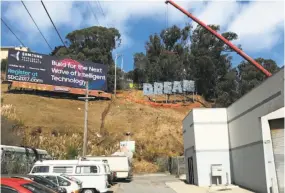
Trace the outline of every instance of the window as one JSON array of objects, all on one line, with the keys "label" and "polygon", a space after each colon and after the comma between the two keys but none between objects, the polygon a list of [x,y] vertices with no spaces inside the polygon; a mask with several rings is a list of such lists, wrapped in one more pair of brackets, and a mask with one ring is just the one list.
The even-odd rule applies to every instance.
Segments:
[{"label": "window", "polygon": [[106,165],[104,165],[105,173],[109,173],[108,172]]},{"label": "window", "polygon": [[58,180],[59,186],[69,186],[72,184],[70,182],[63,178],[59,176],[57,176]]},{"label": "window", "polygon": [[35,166],[32,171],[32,173],[48,173],[49,171],[49,166]]},{"label": "window", "polygon": [[71,166],[54,166],[53,171],[55,173],[72,173],[73,171],[73,167]]},{"label": "window", "polygon": [[1,193],[19,193],[14,189],[12,188],[7,186],[1,185]]},{"label": "window", "polygon": [[45,178],[57,185],[58,185],[58,182],[56,176],[45,176]]},{"label": "window", "polygon": [[86,174],[93,173],[98,173],[99,171],[98,172],[98,167],[96,166],[77,166],[76,169],[76,173]]},{"label": "window", "polygon": [[52,190],[44,186],[34,182],[32,182],[30,183],[22,184],[21,186],[29,190],[33,193],[55,193]]}]

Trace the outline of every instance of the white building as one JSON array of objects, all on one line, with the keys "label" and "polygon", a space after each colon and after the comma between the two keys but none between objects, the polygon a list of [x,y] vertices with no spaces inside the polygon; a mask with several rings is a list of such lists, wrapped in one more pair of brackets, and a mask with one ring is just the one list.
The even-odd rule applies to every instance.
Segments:
[{"label": "white building", "polygon": [[[227,108],[198,109],[194,109],[187,115],[183,121],[185,160],[187,171],[187,182],[201,186],[208,186],[217,182],[224,184],[235,184],[257,192],[270,192],[279,193],[284,192],[284,92],[284,67],[280,71],[270,77],[258,86]],[[216,170],[222,168],[222,173]],[[212,177],[212,172],[218,176]],[[222,164],[216,167],[214,164]],[[193,158],[193,165],[190,163]],[[214,165],[213,172],[211,168]]]},{"label": "white building", "polygon": [[7,59],[8,57],[8,53],[9,49],[11,49],[23,51],[28,52],[29,50],[29,48],[27,47],[20,47],[22,46],[18,47],[8,46],[5,46],[1,47],[0,61],[3,59]]}]

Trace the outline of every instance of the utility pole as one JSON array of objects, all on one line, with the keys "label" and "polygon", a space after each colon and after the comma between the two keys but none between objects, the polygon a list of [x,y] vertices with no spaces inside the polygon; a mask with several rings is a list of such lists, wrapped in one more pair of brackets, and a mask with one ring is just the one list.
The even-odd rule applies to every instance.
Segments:
[{"label": "utility pole", "polygon": [[117,59],[121,56],[123,55],[119,54],[116,54],[115,59],[115,74],[114,87],[114,95],[116,98],[116,90],[117,84],[116,75],[117,77],[116,73],[117,63]]},{"label": "utility pole", "polygon": [[85,97],[78,97],[78,99],[82,99],[85,100],[85,109],[84,126],[84,131],[83,152],[82,157],[86,156],[87,150],[88,131],[88,103],[89,99],[93,99],[96,97],[89,97],[89,82],[87,79],[86,83],[86,87],[85,92],[86,90]]},{"label": "utility pole", "polygon": [[115,74],[114,87],[114,95],[116,98],[116,69],[117,63],[116,65],[118,56],[116,53],[115,60]]}]

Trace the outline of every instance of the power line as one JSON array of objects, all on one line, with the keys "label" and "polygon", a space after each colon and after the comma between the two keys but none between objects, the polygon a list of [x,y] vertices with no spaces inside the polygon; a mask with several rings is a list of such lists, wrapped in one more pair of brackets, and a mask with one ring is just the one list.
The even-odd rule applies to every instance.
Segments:
[{"label": "power line", "polygon": [[87,1],[89,7],[94,17],[98,24],[99,26],[100,24],[97,17],[96,16],[96,15],[93,10],[91,6],[89,1]]},{"label": "power line", "polygon": [[22,46],[26,47],[23,43],[18,37],[7,24],[1,17],[1,20],[4,24],[9,30],[17,39],[21,44]]},{"label": "power line", "polygon": [[57,29],[55,25],[48,12],[42,0],[41,1],[41,2],[48,16],[56,31],[60,39],[65,47],[67,46],[65,44]]},{"label": "power line", "polygon": [[[100,1],[97,1],[98,4],[103,16],[104,16],[105,20],[106,18],[106,17],[101,5]],[[108,28],[108,24],[106,24],[107,26]]]},{"label": "power line", "polygon": [[53,50],[48,42],[42,33],[35,21],[27,8],[23,1],[21,0],[22,3],[29,15],[37,28],[41,35],[45,41],[47,45],[48,45],[52,52],[52,50]]}]

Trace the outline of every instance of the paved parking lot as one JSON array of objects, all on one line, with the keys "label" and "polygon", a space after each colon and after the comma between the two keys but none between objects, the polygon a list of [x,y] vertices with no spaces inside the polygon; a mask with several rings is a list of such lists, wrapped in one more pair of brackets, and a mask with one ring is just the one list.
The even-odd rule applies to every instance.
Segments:
[{"label": "paved parking lot", "polygon": [[152,175],[146,175],[134,176],[132,181],[128,183],[129,182],[125,182],[119,183],[112,188],[114,193],[177,193],[169,187],[164,183],[169,182],[176,182],[178,181],[175,177],[167,175],[161,174],[154,175],[156,174]]},{"label": "paved parking lot", "polygon": [[216,187],[208,188],[199,187],[192,185],[186,184],[173,176],[168,175],[164,174],[150,174],[146,175],[139,175],[135,176],[131,182],[121,182],[112,187],[111,193],[187,193],[191,192],[200,193],[216,193],[220,192],[233,193],[252,193],[252,192],[242,189],[236,186],[222,187]]}]

